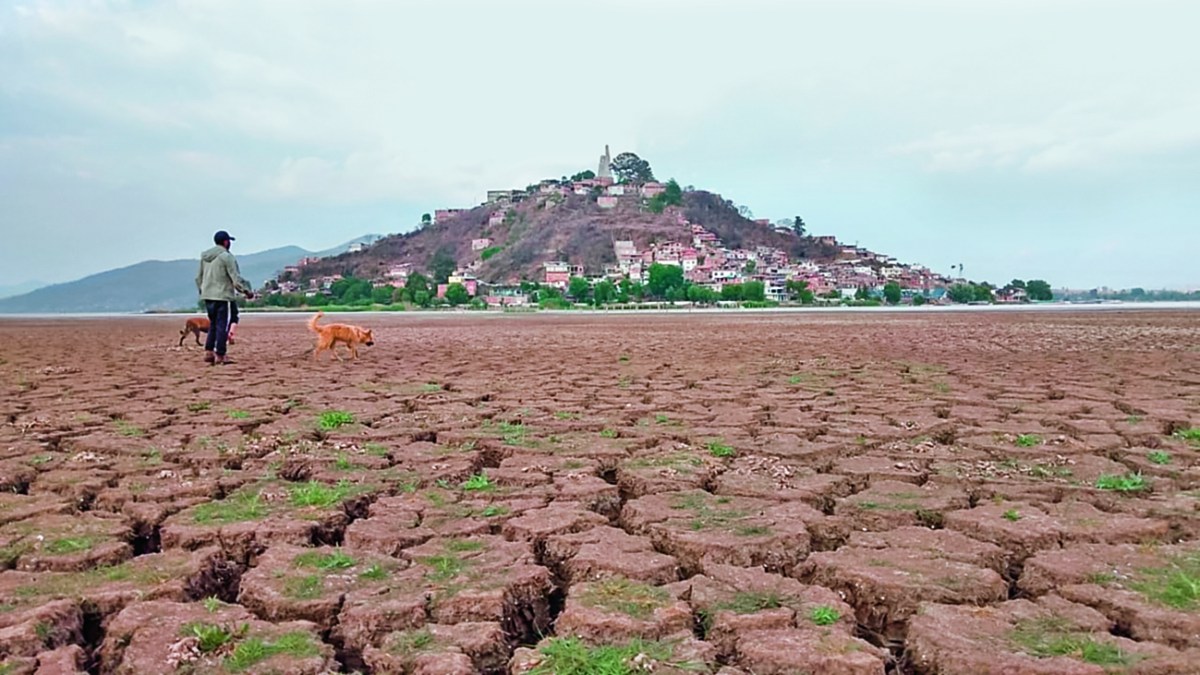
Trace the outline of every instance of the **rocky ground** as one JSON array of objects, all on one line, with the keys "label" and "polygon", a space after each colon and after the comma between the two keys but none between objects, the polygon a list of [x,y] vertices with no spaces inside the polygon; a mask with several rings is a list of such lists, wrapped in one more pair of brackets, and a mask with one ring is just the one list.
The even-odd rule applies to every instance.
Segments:
[{"label": "rocky ground", "polygon": [[176,347],[183,318],[0,320],[0,673],[678,673],[765,674],[1200,673],[1200,314],[1157,311],[1092,312],[612,316],[358,316],[378,341],[355,362],[312,361],[305,317],[245,315],[231,366],[208,368],[194,344]]}]

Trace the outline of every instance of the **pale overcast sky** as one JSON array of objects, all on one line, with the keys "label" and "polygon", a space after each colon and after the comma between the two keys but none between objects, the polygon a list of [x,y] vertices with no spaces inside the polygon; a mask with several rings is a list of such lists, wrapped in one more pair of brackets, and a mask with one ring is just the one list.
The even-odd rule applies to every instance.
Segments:
[{"label": "pale overcast sky", "polygon": [[54,283],[146,259],[196,256],[219,227],[234,232],[241,253],[290,244],[318,250],[366,233],[408,230],[425,210],[479,203],[486,189],[515,186],[592,167],[606,143],[649,159],[657,175],[718,192],[770,219],[802,215],[812,230],[945,271],[961,262],[975,279],[1045,278],[1056,286],[1200,286],[1200,40],[1200,2],[1071,0],[905,1],[607,0],[600,2],[222,0],[0,1],[0,220],[5,250],[0,286],[35,279]]}]

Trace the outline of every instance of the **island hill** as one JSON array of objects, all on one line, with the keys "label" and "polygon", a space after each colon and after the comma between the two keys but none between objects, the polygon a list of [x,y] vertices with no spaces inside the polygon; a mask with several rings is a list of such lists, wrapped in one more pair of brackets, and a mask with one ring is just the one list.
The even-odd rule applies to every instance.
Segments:
[{"label": "island hill", "polygon": [[996,301],[1009,303],[1051,298],[1046,282],[1013,282],[1002,288],[956,280],[860,247],[843,245],[833,236],[810,236],[800,216],[774,223],[750,217],[748,210],[717,194],[656,180],[648,162],[629,152],[611,159],[607,147],[596,170],[544,181],[519,189],[492,190],[479,207],[442,209],[423,216],[419,230],[390,236],[335,257],[301,260],[267,283],[259,304],[274,306],[473,304],[477,306],[569,306],[571,301],[604,304],[655,300],[699,302],[825,302],[900,303]]}]

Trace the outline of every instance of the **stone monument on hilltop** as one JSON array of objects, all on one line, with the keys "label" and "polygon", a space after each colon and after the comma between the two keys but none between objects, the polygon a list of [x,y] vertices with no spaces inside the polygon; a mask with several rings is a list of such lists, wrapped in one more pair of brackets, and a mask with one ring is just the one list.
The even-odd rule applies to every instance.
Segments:
[{"label": "stone monument on hilltop", "polygon": [[597,175],[597,179],[611,179],[611,158],[608,144],[605,147],[605,153],[600,157]]}]

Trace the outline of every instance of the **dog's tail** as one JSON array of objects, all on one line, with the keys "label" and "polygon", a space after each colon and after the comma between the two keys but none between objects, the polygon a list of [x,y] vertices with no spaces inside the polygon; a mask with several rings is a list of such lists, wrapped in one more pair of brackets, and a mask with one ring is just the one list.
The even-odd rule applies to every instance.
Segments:
[{"label": "dog's tail", "polygon": [[318,332],[318,320],[323,316],[323,312],[324,311],[320,310],[309,320],[308,325],[309,329],[314,332]]}]

